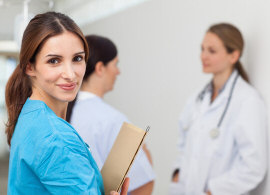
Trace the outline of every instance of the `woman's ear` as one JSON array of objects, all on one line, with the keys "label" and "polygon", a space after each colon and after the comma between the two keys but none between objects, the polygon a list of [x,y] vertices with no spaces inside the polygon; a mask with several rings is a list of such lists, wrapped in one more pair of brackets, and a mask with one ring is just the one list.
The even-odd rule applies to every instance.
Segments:
[{"label": "woman's ear", "polygon": [[239,50],[236,50],[232,52],[231,55],[231,64],[235,64],[239,59],[240,58],[240,54]]},{"label": "woman's ear", "polygon": [[105,69],[104,63],[100,61],[99,60],[96,64],[95,68],[95,72],[98,76],[102,76],[104,72],[104,67]]},{"label": "woman's ear", "polygon": [[29,76],[35,76],[35,73],[33,64],[29,63],[28,63],[26,67],[26,74]]}]

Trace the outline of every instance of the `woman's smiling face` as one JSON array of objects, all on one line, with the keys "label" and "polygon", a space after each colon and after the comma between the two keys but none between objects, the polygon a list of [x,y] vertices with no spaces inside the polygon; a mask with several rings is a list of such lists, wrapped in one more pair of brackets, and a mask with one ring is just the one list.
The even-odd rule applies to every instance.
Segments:
[{"label": "woman's smiling face", "polygon": [[31,78],[32,86],[33,93],[37,93],[34,95],[41,97],[41,99],[47,99],[50,101],[70,102],[75,98],[78,91],[81,85],[85,70],[86,67],[84,46],[82,41],[76,34],[66,31],[59,35],[54,36],[45,41],[39,53],[37,54],[34,65],[29,65],[26,72]]}]

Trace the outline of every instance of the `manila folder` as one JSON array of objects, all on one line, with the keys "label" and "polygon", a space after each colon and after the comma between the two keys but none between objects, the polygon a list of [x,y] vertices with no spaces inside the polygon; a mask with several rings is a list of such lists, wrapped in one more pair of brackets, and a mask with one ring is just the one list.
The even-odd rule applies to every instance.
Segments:
[{"label": "manila folder", "polygon": [[102,176],[105,190],[105,195],[109,195],[111,191],[115,191],[119,192],[126,176],[131,165],[142,143],[147,132],[146,131],[128,123],[124,122],[117,137],[107,158],[101,171]]}]

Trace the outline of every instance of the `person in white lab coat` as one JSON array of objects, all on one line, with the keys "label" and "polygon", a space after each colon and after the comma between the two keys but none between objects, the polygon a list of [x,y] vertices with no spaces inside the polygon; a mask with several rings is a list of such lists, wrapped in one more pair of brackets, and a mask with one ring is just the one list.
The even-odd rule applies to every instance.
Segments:
[{"label": "person in white lab coat", "polygon": [[201,57],[203,72],[214,74],[211,82],[202,90],[194,96],[190,98],[181,115],[179,123],[180,127],[179,155],[174,166],[174,171],[172,181],[170,185],[170,195],[198,195],[202,194],[213,195],[240,195],[247,194],[259,184],[263,179],[267,170],[266,161],[267,157],[266,152],[266,133],[267,129],[266,112],[264,103],[257,91],[249,84],[248,78],[239,60],[243,50],[244,42],[241,33],[237,28],[230,24],[220,23],[210,27],[206,33],[202,43]]},{"label": "person in white lab coat", "polygon": [[[108,92],[112,90],[116,79],[120,72],[117,66],[118,61],[117,50],[115,44],[107,38],[95,35],[90,35],[85,37],[88,43],[90,56],[88,60],[86,70],[81,89],[75,101],[68,105],[67,119],[75,128],[84,140],[90,147],[90,150],[100,170],[104,163],[120,130],[123,122],[129,122],[126,116],[108,104],[103,99],[104,95]],[[144,144],[142,151],[141,149],[137,155],[129,173],[130,181],[129,193],[132,195],[148,195],[152,193],[155,175],[154,174],[151,163],[151,155]]]}]

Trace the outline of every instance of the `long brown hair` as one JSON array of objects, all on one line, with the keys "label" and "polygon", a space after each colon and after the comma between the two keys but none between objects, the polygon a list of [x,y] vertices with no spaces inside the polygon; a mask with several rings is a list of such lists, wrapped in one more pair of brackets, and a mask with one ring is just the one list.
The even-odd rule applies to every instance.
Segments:
[{"label": "long brown hair", "polygon": [[[216,34],[222,41],[228,53],[232,53],[233,51],[238,50],[240,53],[240,57],[242,54],[242,53],[244,46],[244,41],[241,32],[234,26],[230,24],[226,23],[218,23],[220,24],[215,24],[210,27],[207,32],[210,32]],[[234,66],[238,71],[241,77],[248,82],[249,82],[249,80],[248,76],[241,63],[239,59],[238,60],[234,65]]]},{"label": "long brown hair", "polygon": [[8,114],[8,120],[6,126],[7,141],[10,146],[11,142],[11,139],[14,132],[17,121],[22,108],[27,99],[32,93],[32,85],[29,77],[26,73],[26,68],[29,63],[33,64],[35,67],[35,60],[36,56],[39,52],[44,44],[46,40],[53,36],[59,35],[66,31],[72,32],[78,36],[82,41],[84,45],[85,57],[85,61],[87,61],[89,55],[88,46],[83,34],[80,29],[75,23],[74,21],[67,16],[63,14],[54,12],[46,12],[48,13],[39,14],[34,17],[29,23],[25,30],[23,35],[19,59],[19,63],[11,76],[8,81],[6,87],[5,96],[6,106]]}]

